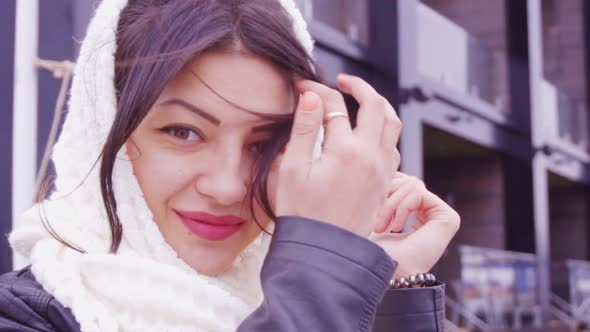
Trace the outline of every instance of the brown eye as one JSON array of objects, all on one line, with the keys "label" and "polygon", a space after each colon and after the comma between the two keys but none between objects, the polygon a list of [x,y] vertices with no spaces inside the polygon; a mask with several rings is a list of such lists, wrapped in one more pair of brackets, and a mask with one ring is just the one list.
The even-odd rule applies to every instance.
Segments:
[{"label": "brown eye", "polygon": [[259,154],[263,154],[266,150],[268,147],[270,143],[269,141],[261,141],[251,145],[249,150],[254,153]]},{"label": "brown eye", "polygon": [[201,140],[201,136],[194,130],[190,128],[181,126],[174,126],[170,127],[164,128],[161,130],[176,138],[187,142],[195,142]]}]

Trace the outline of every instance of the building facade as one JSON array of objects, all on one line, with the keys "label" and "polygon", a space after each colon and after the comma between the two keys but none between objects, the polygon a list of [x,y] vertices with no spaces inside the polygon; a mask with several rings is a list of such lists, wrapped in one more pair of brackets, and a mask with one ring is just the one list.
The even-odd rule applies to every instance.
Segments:
[{"label": "building facade", "polygon": [[[590,260],[588,193],[590,182],[590,146],[588,106],[590,27],[590,6],[585,0],[497,0],[298,0],[317,44],[315,56],[328,83],[334,84],[337,73],[344,72],[364,77],[394,105],[404,125],[400,146],[403,172],[422,178],[430,189],[458,210],[462,217],[462,228],[435,269],[440,279],[450,282],[465,279],[465,246],[529,255],[534,272],[532,310],[540,309],[543,322],[560,318],[561,311],[556,309],[555,296],[572,302],[567,282],[560,274],[572,260],[581,263]],[[15,174],[18,163],[14,151],[26,136],[12,131],[19,96],[14,83],[24,69],[16,66],[14,54],[19,54],[19,38],[29,38],[17,30],[19,17],[17,0],[7,0],[7,10],[0,12],[0,40],[4,48],[0,56],[0,80],[2,112],[0,150],[5,157],[0,165],[0,182],[6,188],[18,188],[31,177],[30,173]],[[36,34],[38,58],[55,60],[74,60],[94,5],[91,1],[54,0],[38,2],[36,15],[27,18],[39,22]],[[60,82],[45,71],[39,69],[36,73],[36,110],[32,116],[37,128],[34,135],[36,170],[46,143]],[[19,208],[15,206],[15,199],[26,206],[27,192],[15,198],[15,193],[5,190],[1,200],[1,230],[8,232]],[[11,255],[5,242],[0,244],[0,268],[5,271],[11,268]],[[462,305],[461,287],[447,287],[450,301]],[[462,317],[476,325],[481,321],[489,326],[491,318],[476,312],[474,318]]]}]

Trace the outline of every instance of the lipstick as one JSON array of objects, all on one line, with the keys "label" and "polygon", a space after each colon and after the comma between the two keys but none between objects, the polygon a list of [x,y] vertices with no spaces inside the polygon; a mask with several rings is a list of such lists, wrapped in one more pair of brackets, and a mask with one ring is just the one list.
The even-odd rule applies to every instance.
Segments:
[{"label": "lipstick", "polygon": [[216,216],[205,212],[197,211],[184,211],[174,210],[186,227],[194,234],[206,240],[217,241],[223,240],[229,237],[239,230],[239,229],[245,222],[242,218],[232,215]]}]

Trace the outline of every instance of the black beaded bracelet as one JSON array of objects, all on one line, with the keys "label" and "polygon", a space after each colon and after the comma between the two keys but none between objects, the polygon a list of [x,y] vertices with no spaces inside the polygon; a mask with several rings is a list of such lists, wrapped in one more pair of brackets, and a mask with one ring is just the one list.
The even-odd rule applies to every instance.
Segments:
[{"label": "black beaded bracelet", "polygon": [[412,275],[408,276],[390,280],[389,287],[394,289],[405,288],[412,288],[415,286],[423,287],[427,287],[435,285],[436,281],[435,276],[431,273],[418,273],[420,274]]}]

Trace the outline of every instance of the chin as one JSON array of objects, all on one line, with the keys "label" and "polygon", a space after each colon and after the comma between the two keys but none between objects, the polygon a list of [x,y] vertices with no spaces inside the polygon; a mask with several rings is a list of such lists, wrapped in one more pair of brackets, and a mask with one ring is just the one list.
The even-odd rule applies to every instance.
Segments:
[{"label": "chin", "polygon": [[190,267],[199,273],[204,275],[213,277],[221,275],[230,269],[236,257],[235,255],[219,255],[219,248],[216,253],[209,253],[203,252],[202,255],[193,256],[188,259],[183,259]]},{"label": "chin", "polygon": [[230,263],[223,265],[219,265],[202,267],[198,268],[197,266],[196,271],[204,275],[214,277],[224,274],[225,272],[229,270],[232,264]]}]

